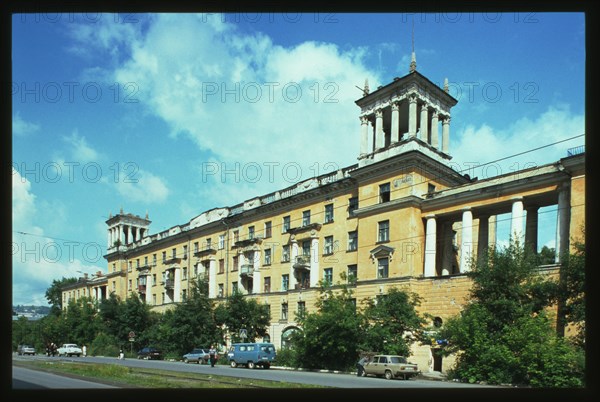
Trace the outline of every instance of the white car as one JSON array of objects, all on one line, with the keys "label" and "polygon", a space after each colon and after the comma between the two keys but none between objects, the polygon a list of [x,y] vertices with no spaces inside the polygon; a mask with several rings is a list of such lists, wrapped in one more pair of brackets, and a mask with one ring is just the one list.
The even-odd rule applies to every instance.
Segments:
[{"label": "white car", "polygon": [[82,354],[82,349],[76,344],[64,344],[60,347],[59,347],[57,351],[59,356],[75,356],[80,357]]}]

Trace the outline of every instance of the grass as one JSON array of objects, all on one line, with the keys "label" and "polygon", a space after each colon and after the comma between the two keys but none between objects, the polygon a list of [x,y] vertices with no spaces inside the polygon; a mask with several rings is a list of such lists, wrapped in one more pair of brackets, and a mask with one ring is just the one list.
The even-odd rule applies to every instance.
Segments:
[{"label": "grass", "polygon": [[13,365],[47,372],[64,374],[82,379],[91,379],[117,386],[127,388],[169,388],[173,389],[218,388],[323,388],[312,385],[253,379],[247,379],[216,375],[182,372],[144,368],[128,367],[115,364],[104,364],[62,361],[13,361]]}]

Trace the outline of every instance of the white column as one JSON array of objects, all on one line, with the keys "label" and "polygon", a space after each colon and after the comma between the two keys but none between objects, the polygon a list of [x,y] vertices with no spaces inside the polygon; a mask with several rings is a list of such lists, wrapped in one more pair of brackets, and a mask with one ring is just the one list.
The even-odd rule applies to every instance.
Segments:
[{"label": "white column", "polygon": [[112,240],[111,242],[112,237],[111,232],[111,228],[108,228],[107,232],[107,236],[108,248],[111,248],[112,246]]},{"label": "white column", "polygon": [[568,187],[566,185],[559,190],[558,197],[557,223],[556,226],[556,244],[555,248],[556,252],[555,257],[555,262],[560,263],[565,255],[568,253],[569,243],[569,232],[571,208],[570,204]]},{"label": "white column", "polygon": [[425,218],[427,219],[426,224],[425,246],[424,267],[424,277],[431,277],[436,276],[436,242],[437,238],[436,231],[436,220],[435,215],[429,215]]},{"label": "white column", "polygon": [[427,104],[422,104],[421,108],[420,125],[420,137],[424,142],[429,143],[430,143],[428,139],[428,109]]},{"label": "white column", "polygon": [[510,233],[511,239],[517,241],[520,246],[523,247],[523,210],[524,212],[522,197],[517,197],[512,199],[511,225],[511,229]]},{"label": "white column", "polygon": [[[217,285],[216,280],[217,274],[216,261],[213,255],[209,260],[209,270],[208,275],[209,279],[208,288],[208,298],[212,299],[217,297]],[[189,277],[189,272],[188,275]]]},{"label": "white column", "polygon": [[448,154],[449,150],[450,125],[450,117],[448,116],[449,117],[444,117],[442,123],[442,152]]},{"label": "white column", "polygon": [[318,237],[311,237],[311,246],[310,269],[310,287],[316,287],[320,278],[319,263],[319,252],[320,254],[319,245],[319,241]]},{"label": "white column", "polygon": [[391,106],[391,136],[390,143],[392,144],[398,142],[400,138],[399,137],[399,103],[397,102],[393,102]]},{"label": "white column", "polygon": [[177,303],[181,301],[181,269],[179,268],[175,268],[177,269],[173,269],[174,273],[173,277],[174,281],[173,302]]},{"label": "white column", "polygon": [[289,279],[289,289],[295,289],[297,282],[295,275],[295,271],[294,267],[293,267],[296,262],[296,259],[299,253],[299,250],[297,240],[296,241],[294,234],[291,239],[291,259]]},{"label": "white column", "polygon": [[118,225],[119,237],[119,238],[121,245],[124,245],[125,243],[125,230],[123,225],[122,224]]},{"label": "white column", "polygon": [[365,115],[360,117],[361,124],[360,145],[360,154],[363,155],[368,153],[368,123],[369,125],[368,119]]},{"label": "white column", "polygon": [[431,121],[431,144],[434,148],[438,149],[438,130],[439,126],[438,117],[438,111],[434,110],[432,114]]},{"label": "white column", "polygon": [[416,135],[417,123],[417,97],[414,93],[409,96],[409,104],[408,127],[408,137],[412,137]]},{"label": "white column", "polygon": [[128,234],[127,238],[129,244],[130,243],[132,242],[132,229],[131,225],[128,225]]},{"label": "white column", "polygon": [[489,215],[484,215],[479,217],[478,237],[477,258],[479,262],[483,262],[483,258],[487,255],[489,244]]},{"label": "white column", "polygon": [[257,249],[254,253],[253,266],[253,288],[252,290],[253,294],[257,294],[261,292],[260,286],[261,280],[260,263],[261,265],[261,251]]},{"label": "white column", "polygon": [[470,208],[464,208],[462,216],[462,229],[461,240],[460,261],[460,265],[459,269],[461,273],[470,271],[470,260],[472,256],[472,242],[473,222],[473,218],[472,213]]},{"label": "white column", "polygon": [[376,134],[376,138],[375,149],[380,149],[384,147],[385,137],[384,139],[383,122],[383,113],[382,109],[378,109],[375,113],[376,117],[376,122],[375,126]]},{"label": "white column", "polygon": [[135,227],[134,228],[134,241],[138,241],[141,240],[141,228],[137,226]]},{"label": "white column", "polygon": [[535,207],[528,207],[526,210],[525,239],[525,244],[527,248],[528,246],[532,252],[537,253],[538,245],[537,239],[538,237],[538,211],[539,207]]}]

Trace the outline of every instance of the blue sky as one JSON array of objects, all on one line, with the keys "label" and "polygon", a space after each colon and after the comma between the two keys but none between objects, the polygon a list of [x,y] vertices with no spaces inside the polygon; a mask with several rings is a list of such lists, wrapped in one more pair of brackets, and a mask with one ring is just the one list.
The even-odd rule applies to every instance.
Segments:
[{"label": "blue sky", "polygon": [[[58,13],[13,15],[12,76],[13,304],[46,304],[44,293],[54,279],[106,270],[104,258],[107,240],[105,219],[121,210],[151,218],[151,234],[184,223],[208,209],[235,204],[304,179],[356,163],[359,146],[359,110],[355,103],[367,78],[371,90],[409,72],[413,28],[418,71],[440,86],[447,77],[451,94],[460,101],[452,110],[450,153],[454,167],[481,178],[558,160],[566,155],[566,149],[585,144],[585,22],[584,13],[397,13],[375,14],[250,12],[230,14],[132,14]],[[554,210],[542,210],[540,245],[553,246]],[[578,138],[482,167],[476,167],[505,157],[574,137]]]}]

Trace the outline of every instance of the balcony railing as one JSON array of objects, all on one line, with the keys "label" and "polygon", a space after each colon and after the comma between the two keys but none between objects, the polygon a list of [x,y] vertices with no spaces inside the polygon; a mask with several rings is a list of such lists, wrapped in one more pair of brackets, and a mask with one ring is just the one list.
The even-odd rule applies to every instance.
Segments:
[{"label": "balcony railing", "polygon": [[293,267],[297,269],[303,269],[310,270],[311,260],[310,262],[311,258],[310,255],[303,255],[295,257],[295,261]]},{"label": "balcony railing", "polygon": [[181,262],[182,258],[180,257],[171,257],[163,260],[163,264],[178,264]]},{"label": "balcony railing", "polygon": [[217,251],[214,246],[210,245],[212,246],[207,246],[200,250],[198,250],[194,251],[194,256],[199,258],[203,257],[207,255],[215,254]]},{"label": "balcony railing", "polygon": [[254,268],[254,266],[250,264],[245,264],[241,265],[240,273],[241,275],[250,276],[250,278],[253,274]]},{"label": "balcony railing", "polygon": [[141,293],[146,293],[146,285],[138,285],[138,292]]},{"label": "balcony railing", "polygon": [[255,244],[259,244],[261,243],[263,239],[261,235],[255,235],[244,239],[239,239],[234,242],[233,248],[244,247],[246,247]]},{"label": "balcony railing", "polygon": [[174,280],[172,279],[166,279],[164,285],[166,289],[173,289],[174,287]]}]

